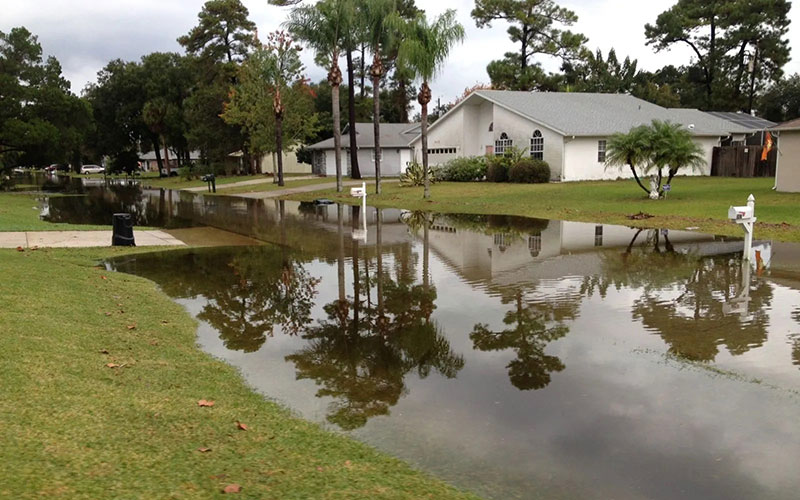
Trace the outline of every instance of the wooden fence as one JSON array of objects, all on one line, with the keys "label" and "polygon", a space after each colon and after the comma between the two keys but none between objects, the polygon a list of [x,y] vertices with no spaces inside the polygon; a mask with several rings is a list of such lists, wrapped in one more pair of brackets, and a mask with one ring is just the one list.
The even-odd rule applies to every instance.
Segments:
[{"label": "wooden fence", "polygon": [[725,146],[714,148],[712,160],[711,176],[730,177],[775,177],[778,148],[773,148],[769,153],[766,161],[761,161],[763,146]]}]

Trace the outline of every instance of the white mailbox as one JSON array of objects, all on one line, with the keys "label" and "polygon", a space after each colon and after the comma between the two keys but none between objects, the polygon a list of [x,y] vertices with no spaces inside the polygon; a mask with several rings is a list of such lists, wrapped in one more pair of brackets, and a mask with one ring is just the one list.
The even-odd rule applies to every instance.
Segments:
[{"label": "white mailbox", "polygon": [[754,214],[754,207],[748,206],[732,206],[729,208],[728,215],[729,219],[736,222],[748,222],[752,221]]},{"label": "white mailbox", "polygon": [[352,197],[363,197],[366,195],[366,191],[365,187],[355,187],[351,188],[350,193]]}]

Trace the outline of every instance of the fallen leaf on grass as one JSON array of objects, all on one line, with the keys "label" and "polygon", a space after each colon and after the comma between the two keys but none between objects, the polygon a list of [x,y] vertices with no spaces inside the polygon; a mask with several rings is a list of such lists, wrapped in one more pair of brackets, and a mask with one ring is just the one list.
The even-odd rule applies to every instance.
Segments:
[{"label": "fallen leaf on grass", "polygon": [[161,320],[161,324],[167,324],[170,322],[166,320]]},{"label": "fallen leaf on grass", "polygon": [[203,407],[210,407],[214,406],[215,402],[202,399],[197,402],[198,406]]},{"label": "fallen leaf on grass", "polygon": [[152,341],[151,341],[148,343],[152,346],[156,346],[158,345],[158,341],[154,340]]},{"label": "fallen leaf on grass", "polygon": [[627,218],[631,220],[642,220],[651,218],[655,217],[653,215],[646,213],[640,211],[640,212],[636,214],[628,215]]},{"label": "fallen leaf on grass", "polygon": [[346,460],[344,463],[345,466],[349,468],[351,466],[351,462],[350,460]]},{"label": "fallen leaf on grass", "polygon": [[130,325],[128,325],[127,328],[128,330],[132,330],[136,328],[136,325],[134,324]]},{"label": "fallen leaf on grass", "polygon": [[245,424],[238,421],[236,421],[237,428],[240,430],[246,431],[248,430],[248,426]]},{"label": "fallen leaf on grass", "polygon": [[118,368],[120,365],[113,363],[107,363],[105,366],[109,368]]},{"label": "fallen leaf on grass", "polygon": [[106,317],[107,316],[111,316],[113,314],[110,312],[105,312]]},{"label": "fallen leaf on grass", "polygon": [[106,280],[107,280],[107,277],[103,275],[101,275],[101,279]]},{"label": "fallen leaf on grass", "polygon": [[239,484],[230,484],[224,487],[222,491],[222,492],[227,494],[228,493],[237,493],[241,492],[242,488]]},{"label": "fallen leaf on grass", "polygon": [[101,354],[109,354],[109,351],[106,349],[103,349],[99,351]]},{"label": "fallen leaf on grass", "polygon": [[202,448],[198,448],[197,451],[203,453],[211,452],[212,450],[211,448],[201,447]]},{"label": "fallen leaf on grass", "polygon": [[23,247],[19,246],[15,249],[19,252],[23,252],[25,251]]}]

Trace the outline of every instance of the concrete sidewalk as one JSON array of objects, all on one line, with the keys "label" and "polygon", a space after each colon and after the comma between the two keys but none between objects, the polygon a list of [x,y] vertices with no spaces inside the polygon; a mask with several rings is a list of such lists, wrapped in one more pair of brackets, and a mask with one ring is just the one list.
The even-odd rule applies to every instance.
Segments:
[{"label": "concrete sidewalk", "polygon": [[[72,248],[95,247],[106,247],[111,246],[112,236],[112,230],[106,231],[56,231],[0,232],[0,248],[30,248],[34,247],[45,248]],[[134,232],[135,241],[137,246],[186,246],[184,242],[163,231],[153,230]]]},{"label": "concrete sidewalk", "polygon": [[[263,177],[265,178],[222,184],[218,184],[216,187],[218,191],[231,188],[256,185],[269,183],[270,184],[274,183],[273,178],[271,177]],[[318,178],[320,177],[308,175],[310,176],[286,177],[284,182],[289,182],[299,180],[305,180]],[[183,188],[182,191],[201,192],[206,192],[208,188],[204,185],[199,187]]]},{"label": "concrete sidewalk", "polygon": [[[327,190],[336,188],[336,182],[330,183],[316,184],[284,189],[261,192],[243,193],[232,195],[246,198],[263,199],[280,197],[293,194]],[[359,186],[365,181],[345,181],[342,185],[347,187],[354,186]],[[367,181],[367,185],[369,186],[369,181]],[[392,182],[392,180],[386,182]]]}]

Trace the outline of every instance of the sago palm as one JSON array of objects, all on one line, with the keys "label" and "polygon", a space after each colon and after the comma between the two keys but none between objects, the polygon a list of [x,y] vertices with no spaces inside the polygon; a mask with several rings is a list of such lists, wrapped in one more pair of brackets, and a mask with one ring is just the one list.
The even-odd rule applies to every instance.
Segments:
[{"label": "sago palm", "polygon": [[398,65],[411,73],[422,82],[418,96],[418,101],[421,106],[421,126],[422,160],[425,177],[424,186],[424,198],[430,198],[430,185],[428,171],[428,150],[427,146],[428,116],[428,104],[431,100],[431,91],[429,83],[441,70],[453,46],[457,43],[463,41],[465,33],[462,25],[456,21],[456,10],[449,9],[429,24],[424,14],[420,14],[406,25],[403,40],[400,45],[398,53]]},{"label": "sago palm", "polygon": [[342,181],[340,103],[339,90],[342,79],[342,73],[338,63],[342,48],[345,33],[352,29],[354,17],[354,6],[352,0],[324,0],[312,5],[295,7],[289,14],[288,19],[284,24],[293,35],[307,44],[315,53],[317,62],[329,68],[327,79],[331,86],[335,162],[337,191],[341,192],[343,188]]},{"label": "sago palm", "polygon": [[649,151],[650,131],[649,127],[643,125],[633,128],[627,134],[617,133],[611,136],[607,143],[605,164],[606,162],[606,167],[629,167],[634,178],[643,191],[649,194],[650,192],[643,184],[637,172],[637,167],[646,168],[649,161]]}]

